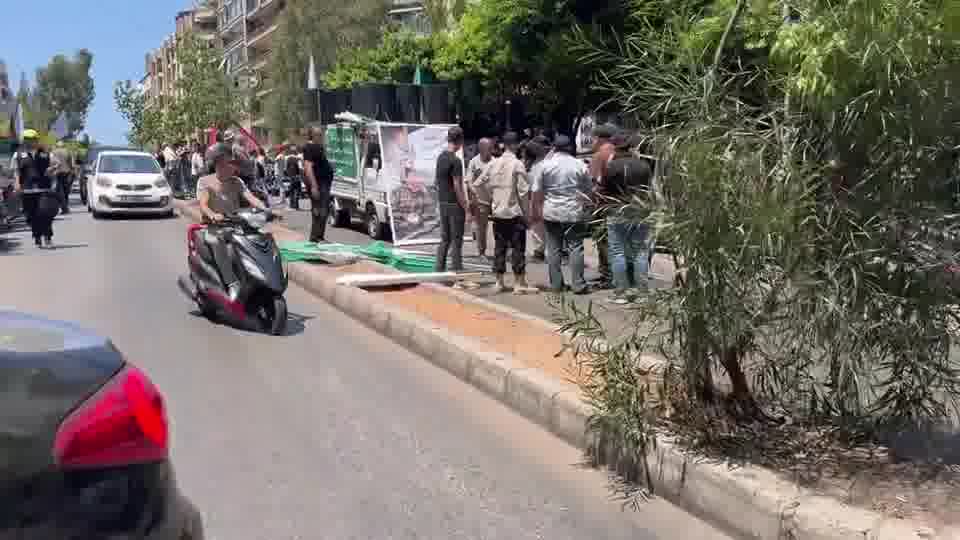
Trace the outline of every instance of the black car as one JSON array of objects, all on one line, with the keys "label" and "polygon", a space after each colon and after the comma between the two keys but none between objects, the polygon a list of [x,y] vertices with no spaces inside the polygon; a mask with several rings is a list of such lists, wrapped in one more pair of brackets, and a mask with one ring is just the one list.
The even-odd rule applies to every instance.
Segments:
[{"label": "black car", "polygon": [[146,375],[124,358],[111,341],[72,324],[0,309],[0,539],[35,540],[202,540],[203,534],[200,514],[178,489],[169,456],[169,431],[163,396]]}]

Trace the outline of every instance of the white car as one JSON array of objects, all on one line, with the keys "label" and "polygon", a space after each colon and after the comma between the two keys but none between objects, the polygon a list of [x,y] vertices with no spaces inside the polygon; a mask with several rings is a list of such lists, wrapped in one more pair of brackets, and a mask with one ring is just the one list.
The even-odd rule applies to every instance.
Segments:
[{"label": "white car", "polygon": [[173,195],[172,190],[155,158],[150,153],[134,151],[103,151],[98,154],[87,177],[88,187],[87,206],[94,218],[100,218],[105,215],[122,214],[155,214],[167,216],[174,216]]}]

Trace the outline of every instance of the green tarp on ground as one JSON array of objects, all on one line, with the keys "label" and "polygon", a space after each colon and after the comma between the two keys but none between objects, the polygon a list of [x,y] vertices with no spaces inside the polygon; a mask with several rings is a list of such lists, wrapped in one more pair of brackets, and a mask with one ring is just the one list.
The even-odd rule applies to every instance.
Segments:
[{"label": "green tarp on ground", "polygon": [[342,244],[319,244],[308,242],[284,242],[279,245],[281,256],[285,262],[311,262],[320,261],[323,253],[331,254],[352,255],[370,259],[408,273],[417,273],[432,272],[434,268],[435,258],[395,249],[382,242],[378,241],[365,246]]}]

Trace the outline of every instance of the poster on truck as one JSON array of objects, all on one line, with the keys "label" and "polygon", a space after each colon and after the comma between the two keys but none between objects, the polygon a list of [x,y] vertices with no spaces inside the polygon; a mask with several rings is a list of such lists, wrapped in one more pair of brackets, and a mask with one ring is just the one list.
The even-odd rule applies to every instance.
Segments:
[{"label": "poster on truck", "polygon": [[335,170],[335,175],[340,178],[357,179],[357,171],[356,140],[354,129],[348,126],[340,125],[332,125],[327,128],[325,136],[326,149],[328,158]]},{"label": "poster on truck", "polygon": [[407,245],[439,243],[441,237],[435,175],[437,158],[447,147],[447,133],[452,125],[419,125],[378,123],[383,160],[379,181],[384,191],[388,193],[388,204],[390,212],[390,224],[395,245]]}]

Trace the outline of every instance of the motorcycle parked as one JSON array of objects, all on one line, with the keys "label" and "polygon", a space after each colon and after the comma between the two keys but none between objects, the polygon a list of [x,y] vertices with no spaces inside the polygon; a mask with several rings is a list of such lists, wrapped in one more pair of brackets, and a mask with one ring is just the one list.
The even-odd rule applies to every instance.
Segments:
[{"label": "motorcycle parked", "polygon": [[183,293],[198,306],[202,314],[212,320],[221,319],[250,330],[277,335],[284,334],[288,319],[288,313],[284,294],[288,286],[288,277],[283,267],[278,247],[272,235],[263,229],[274,217],[269,210],[245,209],[224,218],[217,226],[230,228],[227,244],[234,271],[239,280],[240,288],[236,301],[231,300],[227,285],[223,281],[211,248],[202,237],[206,224],[192,224],[187,231],[189,275],[178,277],[178,284]]}]

